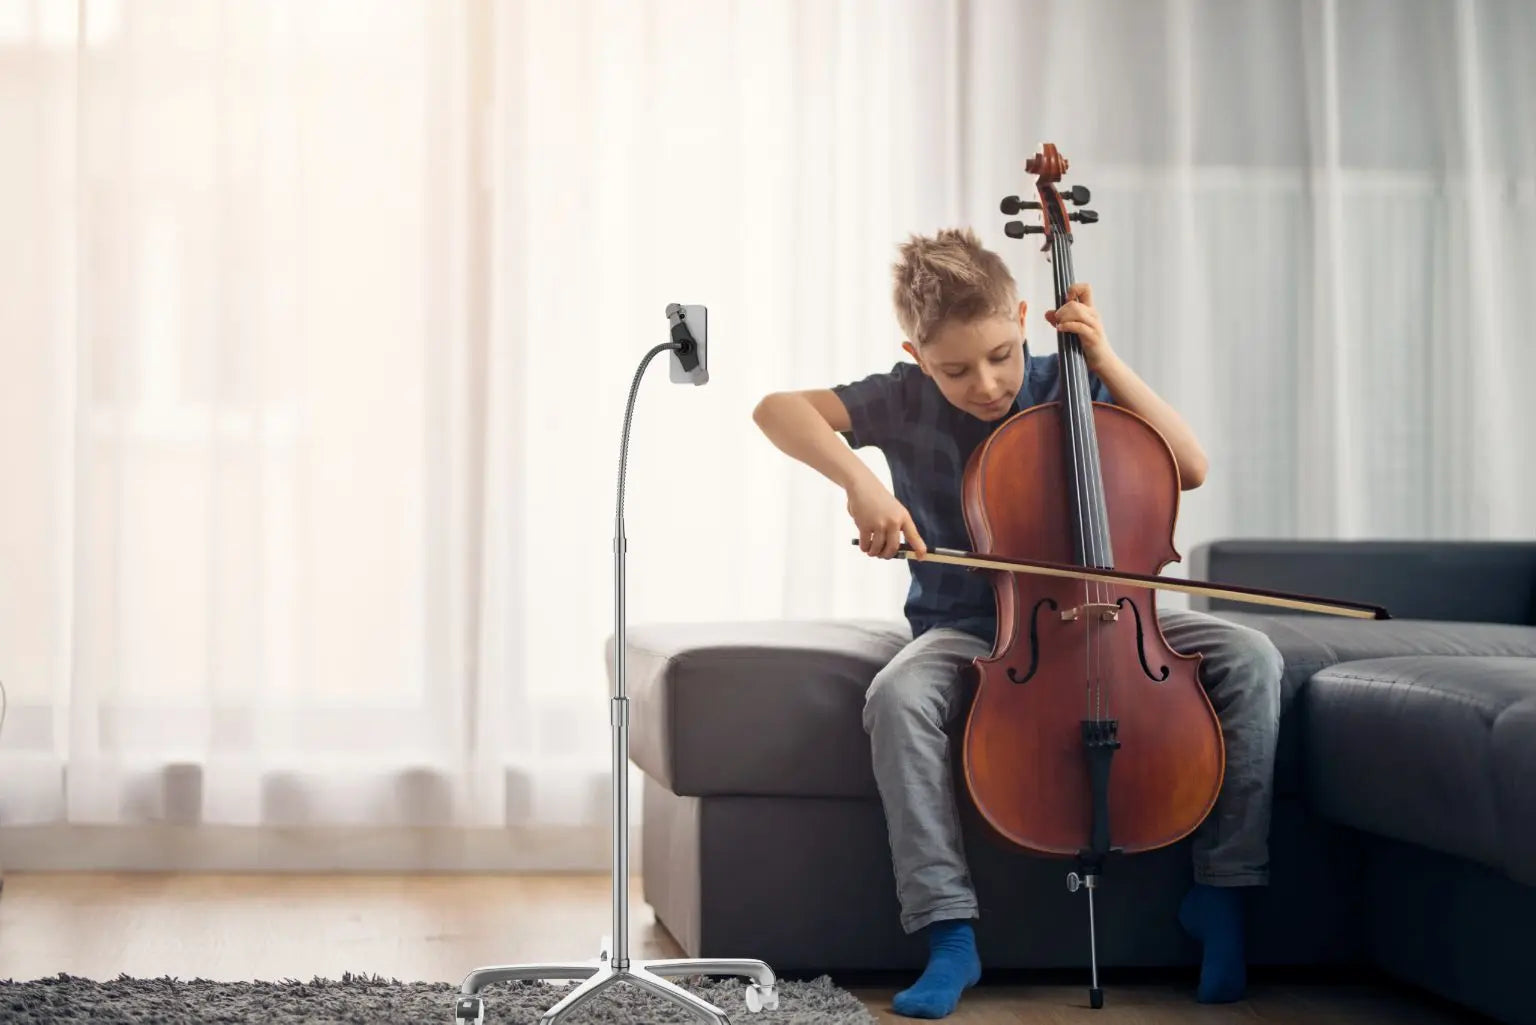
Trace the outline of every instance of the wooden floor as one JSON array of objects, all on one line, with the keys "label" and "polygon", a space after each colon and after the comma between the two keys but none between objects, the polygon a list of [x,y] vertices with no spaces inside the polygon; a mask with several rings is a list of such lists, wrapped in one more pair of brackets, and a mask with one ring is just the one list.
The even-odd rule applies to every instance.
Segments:
[{"label": "wooden floor", "polygon": [[[335,978],[348,971],[408,980],[458,983],[469,969],[485,964],[592,958],[612,925],[608,880],[601,876],[278,876],[7,874],[0,900],[0,979],[28,980],[62,973],[104,980],[124,974],[222,980]],[[1218,1007],[1196,1005],[1187,987],[1168,985],[1114,986],[1105,1009],[1090,1011],[1081,985],[997,986],[985,984],[969,992],[950,1022],[959,1025],[1086,1022],[1101,1024],[1303,1022],[1315,1025],[1445,1025],[1476,1020],[1386,989],[1363,986],[1258,984],[1243,1003]],[[638,879],[632,886],[631,957],[676,957],[680,951],[642,903]],[[909,979],[882,988],[850,985],[881,1022],[911,1022],[888,1011],[892,993]]]}]

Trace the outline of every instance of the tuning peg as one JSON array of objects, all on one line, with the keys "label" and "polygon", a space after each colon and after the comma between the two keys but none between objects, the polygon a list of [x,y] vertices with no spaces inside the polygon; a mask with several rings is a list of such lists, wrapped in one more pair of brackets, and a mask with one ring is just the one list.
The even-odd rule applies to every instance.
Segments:
[{"label": "tuning peg", "polygon": [[1011,195],[1002,200],[1000,207],[1003,213],[1009,215],[1015,214],[1022,210],[1036,210],[1040,208],[1038,201],[1022,201],[1017,195]]},{"label": "tuning peg", "polygon": [[1062,194],[1063,198],[1080,206],[1090,201],[1090,195],[1089,191],[1086,187],[1079,185],[1075,185]]},{"label": "tuning peg", "polygon": [[1083,223],[1096,223],[1098,220],[1098,215],[1096,211],[1090,210],[1079,210],[1073,212],[1069,215],[1069,219]]},{"label": "tuning peg", "polygon": [[1026,225],[1019,221],[1013,221],[1005,224],[1005,233],[1012,238],[1021,238],[1027,234],[1043,234],[1045,229],[1039,225]]}]

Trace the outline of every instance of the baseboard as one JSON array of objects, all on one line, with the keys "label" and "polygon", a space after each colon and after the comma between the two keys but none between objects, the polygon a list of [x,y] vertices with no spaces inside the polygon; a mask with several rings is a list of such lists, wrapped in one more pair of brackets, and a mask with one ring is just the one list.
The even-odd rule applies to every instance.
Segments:
[{"label": "baseboard", "polygon": [[[610,872],[612,852],[609,827],[560,827],[463,830],[448,828],[369,828],[305,829],[202,826],[65,826],[0,827],[0,844],[8,871],[371,872]],[[631,867],[639,868],[640,825],[631,824]]]}]

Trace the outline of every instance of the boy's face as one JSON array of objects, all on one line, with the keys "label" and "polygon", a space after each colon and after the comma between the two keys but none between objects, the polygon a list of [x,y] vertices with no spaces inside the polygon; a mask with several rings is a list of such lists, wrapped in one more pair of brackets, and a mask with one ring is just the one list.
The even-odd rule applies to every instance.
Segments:
[{"label": "boy's face", "polygon": [[953,322],[942,325],[925,345],[916,348],[909,340],[902,347],[913,356],[924,373],[934,379],[946,399],[956,407],[984,421],[996,421],[1009,414],[1023,382],[1024,372],[1023,346],[1026,304],[1020,301],[1016,317],[996,316],[968,322]]}]

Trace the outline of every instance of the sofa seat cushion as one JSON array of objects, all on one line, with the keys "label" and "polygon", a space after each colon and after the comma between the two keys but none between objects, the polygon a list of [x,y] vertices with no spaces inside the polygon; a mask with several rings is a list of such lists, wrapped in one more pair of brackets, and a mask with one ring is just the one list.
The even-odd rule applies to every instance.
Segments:
[{"label": "sofa seat cushion", "polygon": [[1536,626],[1401,619],[1397,620],[1367,620],[1289,612],[1230,611],[1213,613],[1223,618],[1261,630],[1277,645],[1285,666],[1282,682],[1282,717],[1277,746],[1275,776],[1277,793],[1286,795],[1299,793],[1301,753],[1305,745],[1305,722],[1290,713],[1299,696],[1317,671],[1342,663],[1367,659],[1409,655],[1536,656]]},{"label": "sofa seat cushion", "polygon": [[[777,621],[635,625],[627,628],[626,687],[630,702],[631,759],[640,769],[680,796],[747,795],[777,796],[876,797],[868,738],[862,727],[863,698],[874,676],[912,639],[905,621],[843,621]],[[611,673],[611,636],[607,656]]]},{"label": "sofa seat cushion", "polygon": [[[876,798],[868,740],[861,723],[864,695],[875,674],[911,639],[908,626],[901,620],[773,620],[752,622],[641,624],[629,626],[625,671],[631,707],[631,759],[645,772],[680,796],[739,795]],[[1361,658],[1419,653],[1536,655],[1536,627],[1398,620],[1368,621],[1286,613],[1269,615],[1232,611],[1219,616],[1260,629],[1274,640],[1285,661],[1281,723],[1275,775],[1278,796],[1300,795],[1304,723],[1296,713],[1296,695],[1318,669]],[[604,657],[611,672],[611,647]]]},{"label": "sofa seat cushion", "polygon": [[1536,657],[1536,626],[1402,619],[1366,620],[1312,614],[1223,611],[1214,615],[1261,630],[1275,643],[1286,665],[1281,704],[1288,705],[1307,681],[1319,670],[1345,662],[1409,655],[1509,656]]},{"label": "sofa seat cushion", "polygon": [[1536,884],[1536,659],[1525,657],[1418,655],[1368,659],[1337,664],[1317,673],[1307,685],[1303,709],[1306,736],[1305,771],[1308,799],[1321,815],[1341,825],[1475,860],[1528,884]]}]

